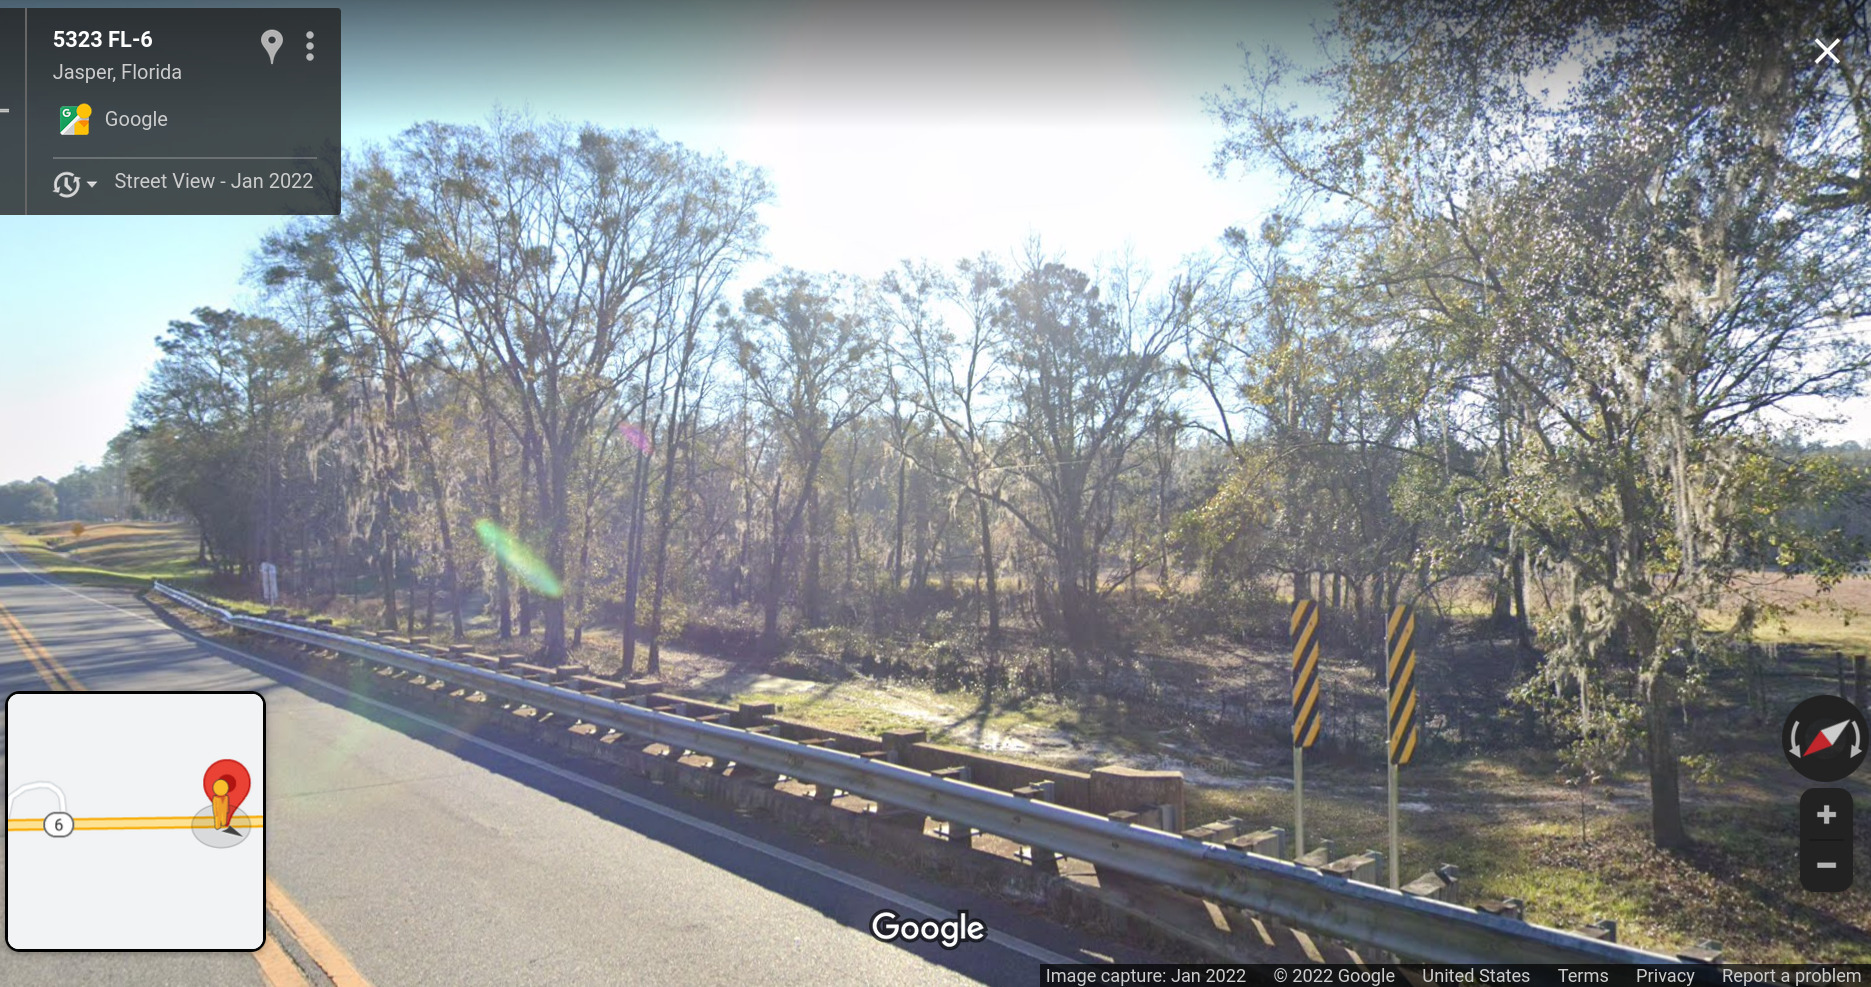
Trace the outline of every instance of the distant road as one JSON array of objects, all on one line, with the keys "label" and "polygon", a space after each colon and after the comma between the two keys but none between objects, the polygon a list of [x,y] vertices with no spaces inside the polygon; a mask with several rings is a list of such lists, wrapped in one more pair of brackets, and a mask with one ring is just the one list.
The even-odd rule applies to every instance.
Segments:
[{"label": "distant road", "polygon": [[[253,690],[267,698],[268,947],[257,953],[9,953],[0,964],[3,985],[335,985],[816,984],[1038,983],[1041,962],[1150,958],[1019,913],[993,900],[914,879],[842,849],[820,847],[632,777],[599,781],[171,629],[131,592],[51,583],[0,545],[0,690]],[[951,950],[880,943],[868,933],[870,917],[886,907],[904,913],[965,910],[986,922],[996,939]]]}]

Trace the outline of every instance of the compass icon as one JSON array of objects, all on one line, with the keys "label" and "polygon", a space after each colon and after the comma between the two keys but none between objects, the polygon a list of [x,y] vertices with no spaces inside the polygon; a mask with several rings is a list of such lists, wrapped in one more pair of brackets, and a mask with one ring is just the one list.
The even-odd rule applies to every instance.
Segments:
[{"label": "compass icon", "polygon": [[1804,777],[1818,782],[1833,782],[1844,778],[1857,769],[1864,759],[1868,739],[1865,716],[1852,703],[1840,697],[1821,695],[1806,699],[1794,708],[1783,726],[1781,742],[1789,764]]}]

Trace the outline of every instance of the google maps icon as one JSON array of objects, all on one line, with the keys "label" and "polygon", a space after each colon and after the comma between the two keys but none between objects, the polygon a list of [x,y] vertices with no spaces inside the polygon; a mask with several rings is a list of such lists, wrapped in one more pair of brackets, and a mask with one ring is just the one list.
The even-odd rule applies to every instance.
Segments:
[{"label": "google maps icon", "polygon": [[59,113],[60,135],[88,135],[90,118],[92,114],[92,107],[87,103],[82,103],[75,106],[60,106]]}]

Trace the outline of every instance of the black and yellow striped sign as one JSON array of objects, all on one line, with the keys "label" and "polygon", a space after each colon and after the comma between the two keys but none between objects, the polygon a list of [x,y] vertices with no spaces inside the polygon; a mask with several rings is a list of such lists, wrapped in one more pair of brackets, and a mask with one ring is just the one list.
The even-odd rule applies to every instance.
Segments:
[{"label": "black and yellow striped sign", "polygon": [[1292,670],[1293,747],[1310,748],[1319,736],[1321,726],[1318,704],[1320,689],[1318,678],[1320,651],[1318,636],[1320,619],[1318,603],[1309,599],[1295,602],[1290,623],[1290,634],[1294,644]]},{"label": "black and yellow striped sign", "polygon": [[1417,744],[1417,732],[1415,722],[1416,700],[1414,685],[1414,672],[1416,657],[1414,644],[1415,620],[1408,607],[1396,606],[1390,618],[1387,631],[1388,747],[1390,762],[1397,765],[1404,765],[1409,762]]}]

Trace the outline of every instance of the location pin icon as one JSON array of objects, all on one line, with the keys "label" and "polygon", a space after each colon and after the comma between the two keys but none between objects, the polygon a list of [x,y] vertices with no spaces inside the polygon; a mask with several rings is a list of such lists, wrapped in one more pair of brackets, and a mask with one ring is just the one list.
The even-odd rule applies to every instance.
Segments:
[{"label": "location pin icon", "polygon": [[282,35],[276,30],[267,30],[262,34],[261,43],[268,55],[270,64],[274,63],[274,58],[282,43]]},{"label": "location pin icon", "polygon": [[[251,780],[247,769],[237,761],[230,759],[223,759],[212,763],[203,775],[203,789],[212,802],[217,798],[225,799],[225,807],[217,821],[230,828],[235,811],[243,802],[251,787]],[[222,783],[217,791],[217,782]]]}]

